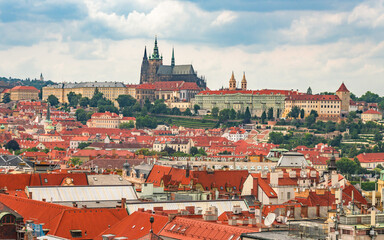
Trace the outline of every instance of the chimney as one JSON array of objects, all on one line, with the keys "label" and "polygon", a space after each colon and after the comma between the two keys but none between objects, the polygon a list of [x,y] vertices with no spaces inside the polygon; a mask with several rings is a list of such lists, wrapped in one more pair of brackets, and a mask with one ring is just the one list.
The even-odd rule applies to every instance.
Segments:
[{"label": "chimney", "polygon": [[371,226],[376,226],[376,210],[372,210],[371,213]]},{"label": "chimney", "polygon": [[337,173],[333,172],[335,173],[332,173],[331,180],[331,187],[335,186],[338,182],[338,177],[339,177]]},{"label": "chimney", "polygon": [[144,208],[138,208],[138,210],[136,211],[140,212],[144,212]]},{"label": "chimney", "polygon": [[195,207],[193,206],[186,206],[186,210],[192,215],[196,214],[195,213]]},{"label": "chimney", "polygon": [[32,192],[29,192],[28,195],[29,195],[29,199],[32,199]]},{"label": "chimney", "polygon": [[253,178],[253,187],[251,191],[251,193],[254,197],[255,195],[255,199],[258,199],[258,178]]},{"label": "chimney", "polygon": [[122,198],[121,201],[121,208],[125,209],[126,207],[126,198]]},{"label": "chimney", "polygon": [[279,173],[277,172],[274,172],[270,173],[270,184],[272,185],[276,185],[274,186],[278,185],[278,181],[279,177],[278,179]]},{"label": "chimney", "polygon": [[44,198],[41,200],[44,202],[46,202],[46,199]]},{"label": "chimney", "polygon": [[372,191],[372,206],[375,207],[376,205],[376,191]]},{"label": "chimney", "polygon": [[72,202],[74,208],[78,208],[76,207],[78,206],[76,202]]}]

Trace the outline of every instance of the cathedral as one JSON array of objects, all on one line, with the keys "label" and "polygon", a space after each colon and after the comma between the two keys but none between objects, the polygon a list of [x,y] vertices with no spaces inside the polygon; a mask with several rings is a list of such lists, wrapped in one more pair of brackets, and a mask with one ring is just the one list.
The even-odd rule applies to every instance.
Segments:
[{"label": "cathedral", "polygon": [[200,88],[205,89],[206,87],[206,80],[202,77],[198,77],[192,65],[175,65],[174,48],[172,51],[171,65],[163,65],[163,57],[159,55],[159,50],[157,44],[157,37],[155,37],[155,43],[153,53],[147,57],[147,51],[145,47],[141,68],[140,84],[147,83],[152,83],[162,81],[176,81],[195,82]]}]

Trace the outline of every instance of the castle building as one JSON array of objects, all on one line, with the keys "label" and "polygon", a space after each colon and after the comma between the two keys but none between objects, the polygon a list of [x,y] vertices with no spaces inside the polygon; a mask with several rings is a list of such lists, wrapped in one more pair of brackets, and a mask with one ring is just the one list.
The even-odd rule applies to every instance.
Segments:
[{"label": "castle building", "polygon": [[192,102],[192,106],[195,104],[199,105],[201,109],[209,111],[216,107],[220,110],[225,109],[233,109],[236,111],[245,112],[247,107],[248,107],[252,115],[261,116],[263,112],[267,112],[272,107],[275,117],[280,117],[284,110],[284,103],[286,98],[291,95],[302,94],[296,91],[263,89],[264,90],[247,90],[247,82],[244,72],[240,90],[236,86],[236,80],[233,72],[229,82],[229,88],[213,91],[203,91],[195,95],[195,97]]},{"label": "castle building", "polygon": [[176,81],[195,82],[200,88],[205,89],[206,87],[206,82],[203,77],[198,77],[196,72],[191,64],[187,65],[175,65],[174,48],[172,51],[171,65],[163,65],[163,56],[160,55],[156,36],[153,53],[148,58],[146,47],[145,49],[141,67],[140,84],[147,83],[152,83],[162,81]]}]

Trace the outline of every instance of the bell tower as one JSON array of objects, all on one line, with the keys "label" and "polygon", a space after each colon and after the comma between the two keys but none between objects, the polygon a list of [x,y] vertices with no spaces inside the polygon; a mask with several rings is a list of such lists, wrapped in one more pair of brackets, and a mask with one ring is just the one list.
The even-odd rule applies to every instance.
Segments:
[{"label": "bell tower", "polygon": [[241,83],[241,88],[243,91],[247,90],[247,81],[245,76],[245,72],[244,71],[243,76]]},{"label": "bell tower", "polygon": [[236,81],[234,76],[234,72],[232,70],[232,75],[230,80],[229,81],[229,90],[236,90]]}]

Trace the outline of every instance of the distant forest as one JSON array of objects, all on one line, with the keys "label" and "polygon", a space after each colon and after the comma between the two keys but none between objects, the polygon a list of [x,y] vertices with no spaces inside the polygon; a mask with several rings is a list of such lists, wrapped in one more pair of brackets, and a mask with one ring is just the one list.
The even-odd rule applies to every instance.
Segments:
[{"label": "distant forest", "polygon": [[32,79],[28,78],[24,79],[13,78],[9,77],[9,78],[4,77],[0,77],[0,81],[0,85],[4,85],[1,82],[3,82],[7,83],[11,86],[32,86],[40,90],[42,89],[42,87],[53,84],[56,84],[50,80],[45,81],[40,81],[40,79]]}]

